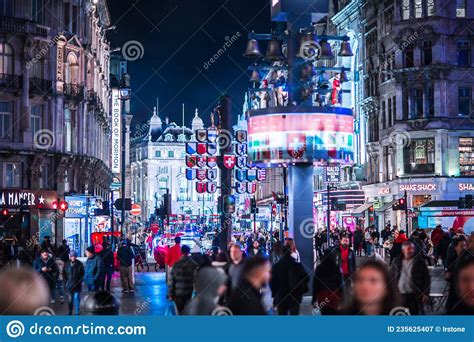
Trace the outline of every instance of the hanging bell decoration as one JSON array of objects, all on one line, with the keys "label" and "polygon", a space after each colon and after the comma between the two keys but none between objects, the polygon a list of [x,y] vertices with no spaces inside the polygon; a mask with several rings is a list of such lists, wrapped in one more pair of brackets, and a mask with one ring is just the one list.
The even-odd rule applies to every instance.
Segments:
[{"label": "hanging bell decoration", "polygon": [[340,80],[343,84],[343,82],[348,82],[349,80],[347,76],[347,74],[344,68],[343,68],[340,74]]},{"label": "hanging bell decoration", "polygon": [[311,32],[310,32],[303,34],[300,40],[299,50],[297,56],[306,59],[314,58],[317,57],[318,51],[317,51],[319,46],[316,40],[316,36]]},{"label": "hanging bell decoration", "polygon": [[279,41],[275,39],[271,39],[269,43],[267,49],[265,59],[269,61],[275,62],[284,59],[282,52],[281,46]]},{"label": "hanging bell decoration", "polygon": [[260,82],[260,75],[258,71],[257,70],[253,70],[251,76],[250,80],[248,81],[253,82]]},{"label": "hanging bell decoration", "polygon": [[353,51],[352,53],[351,47],[349,41],[342,41],[338,55],[338,56],[345,57],[349,57],[353,56]]},{"label": "hanging bell decoration", "polygon": [[323,60],[334,59],[335,57],[332,50],[330,43],[326,40],[321,40],[320,43],[321,51],[319,57],[320,60]]},{"label": "hanging bell decoration", "polygon": [[259,46],[258,41],[254,39],[250,39],[247,44],[247,47],[243,56],[249,58],[256,58],[262,56],[262,54],[259,48]]}]

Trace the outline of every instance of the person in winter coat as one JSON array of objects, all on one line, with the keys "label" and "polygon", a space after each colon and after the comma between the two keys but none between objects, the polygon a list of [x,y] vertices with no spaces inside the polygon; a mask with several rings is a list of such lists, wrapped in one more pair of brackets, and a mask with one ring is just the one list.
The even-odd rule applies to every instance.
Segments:
[{"label": "person in winter coat", "polygon": [[332,250],[326,250],[320,264],[316,267],[313,282],[313,292],[312,299],[313,307],[318,308],[322,315],[332,315],[337,314],[342,302],[344,285],[343,278],[340,267],[336,262],[336,259],[331,251]]},{"label": "person in winter coat", "polygon": [[66,289],[69,296],[68,308],[69,310],[68,314],[72,315],[74,308],[75,315],[79,315],[80,303],[80,296],[82,289],[82,283],[84,279],[85,272],[82,262],[77,259],[77,254],[75,251],[71,251],[69,261],[65,265],[63,271],[63,277]]},{"label": "person in winter coat", "polygon": [[233,315],[267,315],[266,311],[262,302],[262,297],[261,290],[269,282],[271,266],[267,259],[258,257],[249,258],[245,261],[241,279],[238,287],[233,291],[228,303],[228,307],[231,311]]},{"label": "person in winter coat", "polygon": [[423,258],[415,254],[415,244],[410,240],[406,240],[402,246],[402,254],[393,261],[392,269],[393,279],[397,282],[403,306],[409,309],[411,315],[423,314],[423,304],[427,302],[429,298],[431,282],[430,274],[426,264]]},{"label": "person in winter coat", "polygon": [[238,243],[231,242],[229,249],[229,257],[230,261],[224,266],[224,270],[227,276],[227,289],[225,295],[224,301],[227,302],[231,295],[233,290],[237,287],[240,281],[245,259],[244,258],[244,254],[241,248],[242,246]]},{"label": "person in winter coat", "polygon": [[226,290],[227,277],[225,273],[222,269],[207,266],[200,269],[197,273],[195,279],[195,296],[183,311],[183,315],[214,315],[219,314],[219,310],[225,310],[225,308],[221,307],[217,304],[220,296],[224,294]]},{"label": "person in winter coat", "polygon": [[308,275],[301,264],[296,262],[291,255],[291,251],[289,246],[285,245],[283,248],[283,253],[282,258],[272,267],[272,277],[270,283],[274,304],[277,308],[279,315],[299,315],[300,305],[304,294],[308,289]]},{"label": "person in winter coat", "polygon": [[353,292],[351,298],[351,302],[348,308],[341,312],[346,315],[387,315],[391,314],[392,310],[397,307],[398,301],[398,292],[395,284],[392,280],[389,270],[385,263],[379,260],[374,259],[370,259],[361,265],[355,273],[353,278]]},{"label": "person in winter coat", "polygon": [[181,244],[180,246],[181,238],[178,236],[174,237],[175,245],[169,248],[165,258],[165,264],[169,267],[171,268],[181,257]]},{"label": "person in winter coat", "polygon": [[171,269],[171,279],[169,291],[169,297],[175,302],[178,313],[181,314],[191,299],[194,288],[194,282],[197,265],[191,257],[190,254],[190,247],[185,245],[181,246],[181,258],[175,263]]},{"label": "person in winter coat", "polygon": [[459,300],[456,293],[456,285],[455,281],[457,277],[456,276],[457,266],[460,261],[460,259],[464,257],[464,253],[467,248],[467,242],[464,236],[460,236],[454,238],[452,243],[454,247],[454,252],[447,261],[447,266],[445,274],[445,279],[450,283],[448,297],[446,301],[446,310],[450,311],[451,309]]},{"label": "person in winter coat", "polygon": [[132,267],[134,256],[132,249],[128,244],[126,240],[123,240],[117,252],[117,259],[120,264],[120,276],[122,288],[122,292],[127,293],[134,292],[132,281]]},{"label": "person in winter coat", "polygon": [[352,275],[356,270],[356,265],[355,254],[353,250],[349,246],[349,238],[346,236],[342,236],[340,241],[340,245],[335,247],[334,251],[335,259],[337,264],[340,268],[342,273],[345,284],[350,286],[350,279]]},{"label": "person in winter coat", "polygon": [[442,264],[445,270],[447,269],[447,262],[448,250],[452,240],[450,236],[447,232],[443,232],[443,236],[440,241],[437,248],[438,258],[440,258],[442,262]]},{"label": "person in winter coat", "polygon": [[98,290],[103,276],[104,270],[104,265],[101,259],[95,254],[95,250],[93,246],[91,246],[86,249],[86,254],[87,260],[85,266],[85,270],[84,281],[89,291],[93,292]]},{"label": "person in winter coat", "polygon": [[448,315],[474,315],[474,250],[467,250],[461,256],[456,266],[455,273],[455,280],[454,280],[456,295],[459,299],[447,312]]},{"label": "person in winter coat", "polygon": [[403,230],[402,230],[398,232],[395,232],[395,238],[392,247],[390,251],[390,265],[391,265],[394,259],[399,257],[401,254],[402,248],[402,244],[409,239],[407,237]]},{"label": "person in winter coat", "polygon": [[99,256],[104,264],[104,276],[101,282],[100,289],[110,291],[111,280],[114,272],[114,255],[112,250],[109,244],[105,240],[103,243],[103,248],[99,254]]},{"label": "person in winter coat", "polygon": [[67,243],[67,240],[62,240],[62,243],[58,248],[56,252],[56,257],[58,258],[65,263],[69,261],[69,255],[70,249]]},{"label": "person in winter coat", "polygon": [[247,251],[248,258],[249,257],[265,257],[265,255],[264,251],[260,246],[260,244],[258,240],[254,240],[252,243],[252,245]]},{"label": "person in winter coat", "polygon": [[354,234],[354,249],[356,252],[357,256],[361,256],[362,254],[363,245],[364,239],[364,233],[361,227],[358,226],[355,231]]},{"label": "person in winter coat", "polygon": [[437,263],[439,256],[439,252],[438,247],[440,242],[443,238],[444,236],[444,232],[441,225],[437,225],[433,231],[432,232],[430,238],[433,245],[434,254],[435,260],[435,264]]},{"label": "person in winter coat", "polygon": [[53,295],[54,295],[54,290],[56,286],[56,281],[58,274],[58,268],[55,261],[51,256],[48,249],[42,249],[39,257],[35,261],[33,267],[45,280],[49,287],[51,298],[51,303],[54,304],[55,302]]}]

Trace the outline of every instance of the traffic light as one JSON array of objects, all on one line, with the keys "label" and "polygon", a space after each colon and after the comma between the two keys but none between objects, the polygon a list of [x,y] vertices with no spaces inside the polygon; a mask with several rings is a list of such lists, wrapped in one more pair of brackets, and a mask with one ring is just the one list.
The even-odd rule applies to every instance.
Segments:
[{"label": "traffic light", "polygon": [[3,210],[2,208],[2,216],[8,216],[9,214],[9,210],[4,208]]},{"label": "traffic light", "polygon": [[254,214],[258,213],[258,209],[256,200],[255,198],[251,198],[251,204],[250,202],[251,206],[250,204],[251,213]]},{"label": "traffic light", "polygon": [[466,195],[464,199],[465,199],[465,208],[470,209],[474,208],[473,207],[473,195],[469,194],[470,195]]},{"label": "traffic light", "polygon": [[120,198],[116,200],[114,204],[116,209],[119,210],[123,210],[127,211],[131,210],[132,204],[131,198],[125,198],[125,199],[122,204],[122,198]]},{"label": "traffic light", "polygon": [[234,213],[235,211],[235,196],[229,195],[225,195],[227,196],[223,196],[223,203],[224,213]]},{"label": "traffic light", "polygon": [[171,194],[164,194],[162,198],[163,198],[162,200],[163,206],[162,204],[163,210],[163,215],[170,215],[172,210],[171,209]]},{"label": "traffic light", "polygon": [[398,201],[398,210],[406,210],[407,208],[406,203],[406,199],[404,198],[400,198]]}]

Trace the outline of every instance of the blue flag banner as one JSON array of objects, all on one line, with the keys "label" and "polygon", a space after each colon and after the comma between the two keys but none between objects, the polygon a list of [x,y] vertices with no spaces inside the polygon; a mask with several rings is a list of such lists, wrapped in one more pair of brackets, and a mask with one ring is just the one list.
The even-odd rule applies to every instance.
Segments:
[{"label": "blue flag banner", "polygon": [[191,341],[195,342],[219,340],[240,342],[251,336],[250,341],[364,341],[368,340],[390,342],[429,341],[474,342],[474,316],[380,316],[374,317],[352,316],[309,316],[291,317],[273,316],[265,317],[209,316],[205,317],[177,316],[83,316],[76,317],[62,316],[1,316],[0,321],[0,338],[1,342],[22,341],[79,341],[84,342],[103,341]]}]

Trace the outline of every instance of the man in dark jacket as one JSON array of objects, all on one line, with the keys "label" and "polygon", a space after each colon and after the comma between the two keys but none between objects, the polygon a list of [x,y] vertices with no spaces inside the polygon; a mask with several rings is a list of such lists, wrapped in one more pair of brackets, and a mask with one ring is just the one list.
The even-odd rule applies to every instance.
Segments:
[{"label": "man in dark jacket", "polygon": [[394,260],[392,270],[394,278],[397,282],[404,306],[410,310],[410,314],[415,315],[423,313],[423,304],[427,302],[429,298],[431,281],[429,271],[423,258],[415,254],[415,245],[411,240],[407,240],[402,245],[402,254]]},{"label": "man in dark jacket", "polygon": [[67,240],[62,240],[62,244],[58,247],[56,254],[57,257],[65,263],[69,261],[69,255],[70,249],[68,245],[67,244]]},{"label": "man in dark jacket", "polygon": [[241,280],[238,287],[233,292],[229,301],[228,306],[233,315],[266,315],[266,311],[263,305],[261,289],[269,282],[271,266],[267,259],[257,257],[253,258],[250,258],[245,261]]},{"label": "man in dark jacket", "polygon": [[67,293],[69,294],[69,301],[68,305],[69,311],[68,315],[72,315],[73,309],[75,307],[75,314],[79,316],[80,300],[80,296],[82,289],[82,284],[84,277],[84,267],[82,263],[77,259],[77,254],[75,251],[71,251],[69,261],[65,265],[63,271],[63,279],[65,283]]},{"label": "man in dark jacket", "polygon": [[[57,265],[55,261],[51,256],[48,250],[42,249],[40,253],[40,256],[36,259],[34,263],[33,268],[42,275],[49,287],[51,296],[53,295],[53,291],[56,286],[56,280],[58,276],[58,269]],[[55,298],[51,297],[51,303],[55,303],[54,299]]]},{"label": "man in dark jacket", "polygon": [[279,315],[299,315],[300,305],[304,294],[308,289],[308,275],[301,264],[296,262],[291,256],[291,251],[288,246],[283,246],[282,250],[283,254],[282,258],[272,267],[272,276],[270,284],[275,307],[277,307]]},{"label": "man in dark jacket", "polygon": [[354,251],[349,247],[349,237],[345,236],[342,236],[340,242],[339,246],[335,247],[334,251],[334,255],[337,265],[340,267],[343,277],[346,288],[351,286],[351,275],[355,272],[356,268],[356,264],[355,255]]},{"label": "man in dark jacket", "polygon": [[175,303],[179,314],[181,314],[190,300],[192,296],[194,288],[194,282],[197,265],[190,256],[190,250],[189,246],[183,245],[181,248],[181,257],[173,266],[171,270],[171,279],[170,283],[169,296]]},{"label": "man in dark jacket", "polygon": [[231,242],[229,249],[229,255],[230,261],[225,265],[224,270],[227,276],[227,289],[224,300],[226,302],[230,297],[233,289],[235,289],[240,281],[241,275],[243,269],[244,263],[244,254],[239,243],[235,243]]},{"label": "man in dark jacket", "polygon": [[104,265],[101,259],[95,254],[95,250],[93,246],[91,246],[86,249],[87,262],[86,260],[84,281],[87,286],[88,290],[92,292],[98,290],[100,285],[101,280],[103,276],[104,269]]},{"label": "man in dark jacket", "polygon": [[100,251],[99,256],[104,264],[104,276],[101,283],[100,289],[108,291],[110,291],[110,287],[112,276],[114,272],[114,257],[112,249],[106,241],[104,241],[103,244],[103,249]]},{"label": "man in dark jacket", "polygon": [[129,245],[126,240],[123,240],[117,252],[117,258],[120,263],[120,276],[122,288],[122,292],[127,293],[134,292],[132,281],[132,267],[134,255],[133,251]]},{"label": "man in dark jacket", "polygon": [[355,231],[354,234],[354,248],[358,256],[361,256],[362,254],[363,245],[364,237],[364,233],[361,227],[357,226]]}]

